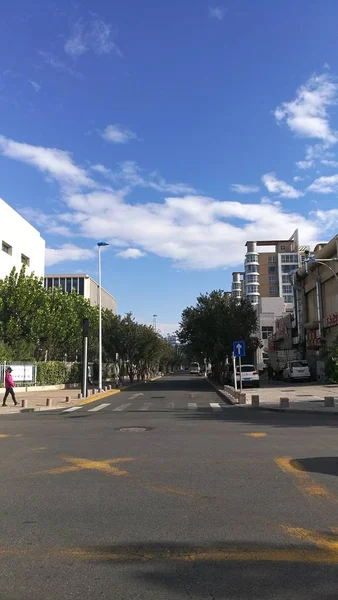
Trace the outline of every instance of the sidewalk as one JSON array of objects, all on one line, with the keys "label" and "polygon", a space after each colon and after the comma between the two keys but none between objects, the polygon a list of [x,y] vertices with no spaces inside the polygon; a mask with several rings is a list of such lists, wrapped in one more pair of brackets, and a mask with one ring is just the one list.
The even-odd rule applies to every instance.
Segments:
[{"label": "sidewalk", "polygon": [[[0,416],[5,414],[18,413],[22,411],[22,400],[26,400],[26,409],[43,410],[50,410],[54,408],[59,408],[72,406],[79,401],[78,396],[82,391],[79,389],[67,389],[47,391],[35,391],[26,392],[20,388],[15,388],[16,398],[19,403],[19,407],[15,407],[10,396],[6,399],[7,407],[2,407],[2,398],[1,396],[0,412]],[[51,401],[52,405],[47,407],[46,403],[48,397]],[[66,397],[70,398],[70,402],[66,402]]]}]

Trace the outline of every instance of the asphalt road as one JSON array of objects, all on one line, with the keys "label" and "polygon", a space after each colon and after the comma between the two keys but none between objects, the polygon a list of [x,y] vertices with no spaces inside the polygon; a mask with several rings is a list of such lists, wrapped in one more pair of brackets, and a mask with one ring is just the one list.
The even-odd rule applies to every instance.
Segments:
[{"label": "asphalt road", "polygon": [[245,600],[325,600],[338,598],[338,417],[332,416],[278,414],[225,405],[206,380],[197,377],[173,376],[147,384],[142,384],[69,412],[57,411],[11,415],[2,418],[0,429],[1,464],[0,495],[2,514],[0,533],[1,600],[65,600],[69,598],[127,600],[174,600],[183,598]]}]

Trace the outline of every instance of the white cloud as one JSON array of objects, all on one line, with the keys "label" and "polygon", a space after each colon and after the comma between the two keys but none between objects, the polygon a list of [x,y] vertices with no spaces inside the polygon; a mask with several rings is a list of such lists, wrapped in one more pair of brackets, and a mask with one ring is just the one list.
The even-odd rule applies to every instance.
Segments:
[{"label": "white cloud", "polygon": [[303,195],[303,191],[297,190],[292,186],[281,180],[277,180],[275,173],[268,173],[262,176],[262,181],[270,193],[276,194],[280,197],[284,198],[295,199],[300,197]]},{"label": "white cloud", "polygon": [[296,98],[289,102],[284,102],[276,109],[274,114],[277,121],[281,122],[285,121],[292,132],[302,137],[318,139],[327,144],[334,144],[338,141],[337,133],[331,129],[329,121],[328,108],[336,104],[337,98],[338,85],[327,72],[319,76],[314,76],[309,79],[307,83],[299,88],[296,93]]},{"label": "white cloud", "polygon": [[323,227],[327,230],[331,231],[333,230],[337,230],[338,226],[338,209],[330,209],[332,210],[325,211],[319,210],[312,213],[314,218],[318,220]]},{"label": "white cloud", "polygon": [[89,22],[85,22],[83,19],[79,19],[74,26],[71,35],[66,41],[64,47],[65,52],[74,59],[79,57],[91,50],[97,55],[110,54],[112,51],[121,56],[121,52],[113,39],[114,35],[113,36],[111,25],[100,19],[95,19]]},{"label": "white cloud", "polygon": [[41,86],[36,82],[32,80],[29,80],[29,82],[34,90],[37,92],[39,92],[41,90]]},{"label": "white cloud", "polygon": [[233,183],[230,187],[231,190],[237,193],[243,194],[247,194],[259,192],[260,188],[258,186],[254,185],[234,184]]},{"label": "white cloud", "polygon": [[95,250],[82,248],[70,243],[68,244],[64,244],[56,248],[46,248],[46,266],[50,266],[66,261],[81,261],[91,259],[96,255]]},{"label": "white cloud", "polygon": [[224,19],[225,15],[226,12],[224,7],[220,6],[216,6],[214,7],[209,7],[209,15],[213,18],[217,20],[221,21]]},{"label": "white cloud", "polygon": [[111,143],[124,144],[132,140],[137,139],[137,135],[133,131],[118,124],[108,125],[102,133],[102,138]]},{"label": "white cloud", "polygon": [[325,159],[321,160],[321,163],[326,166],[334,168],[338,168],[338,161],[332,160]]},{"label": "white cloud", "polygon": [[338,192],[338,174],[330,176],[322,176],[316,179],[307,189],[308,191],[316,193],[325,194],[329,194]]},{"label": "white cloud", "polygon": [[64,72],[78,78],[82,76],[77,72],[67,65],[56,56],[49,52],[42,51],[38,51],[38,53],[45,63],[50,66],[54,69],[60,72]]},{"label": "white cloud", "polygon": [[293,179],[294,182],[299,182],[304,180],[304,177],[298,176],[294,176]]},{"label": "white cloud", "polygon": [[190,186],[184,183],[170,183],[165,180],[157,170],[150,173],[145,173],[135,161],[125,161],[119,164],[119,168],[116,172],[111,172],[110,177],[113,180],[130,188],[136,187],[149,188],[159,192],[178,194],[185,194],[196,193],[196,190]]},{"label": "white cloud", "polygon": [[[26,162],[43,172],[47,172],[60,182],[62,195],[61,214],[45,215],[45,224],[49,220],[53,227],[70,228],[73,236],[89,239],[87,250],[70,243],[47,250],[47,260],[49,265],[68,260],[85,260],[94,256],[93,242],[97,240],[97,233],[120,250],[123,246],[128,252],[152,254],[172,261],[178,268],[197,269],[207,269],[233,267],[242,264],[246,241],[250,239],[265,240],[268,231],[270,238],[286,238],[298,227],[302,243],[313,245],[326,232],[321,220],[285,210],[278,201],[245,203],[214,199],[194,192],[183,194],[163,192],[167,195],[162,201],[156,200],[142,203],[134,199],[128,202],[127,194],[134,186],[149,187],[153,183],[161,189],[173,186],[181,192],[183,184],[168,184],[157,174],[145,175],[135,163],[124,163],[115,179],[118,190],[104,189],[90,179],[91,187],[84,190],[78,179],[86,186],[88,174],[74,163],[67,152],[44,148],[38,148],[0,138],[0,149],[15,159]],[[279,182],[274,175],[268,174],[265,182],[275,192],[294,198],[299,192],[284,182]],[[64,187],[64,179],[77,182],[73,188]]]},{"label": "white cloud", "polygon": [[136,248],[128,248],[125,250],[121,251],[115,255],[118,257],[126,259],[137,259],[142,257],[146,254],[140,250]]},{"label": "white cloud", "polygon": [[298,161],[296,162],[296,166],[300,169],[305,170],[310,168],[314,166],[313,160],[304,160],[302,161]]},{"label": "white cloud", "polygon": [[35,146],[24,143],[20,143],[0,135],[0,153],[9,158],[23,162],[34,166],[54,179],[61,183],[76,186],[92,186],[94,182],[89,178],[85,170],[74,164],[71,155],[66,151],[53,148],[47,148],[39,146]]}]

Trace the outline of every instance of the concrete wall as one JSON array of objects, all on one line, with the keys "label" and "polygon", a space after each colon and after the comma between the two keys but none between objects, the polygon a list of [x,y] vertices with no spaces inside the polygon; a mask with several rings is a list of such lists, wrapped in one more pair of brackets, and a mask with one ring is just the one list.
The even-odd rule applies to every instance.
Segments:
[{"label": "concrete wall", "polygon": [[[94,280],[90,279],[85,283],[85,295],[88,284],[89,281],[89,295],[85,297],[89,298],[91,305],[98,305],[99,301],[98,290],[98,285]],[[115,299],[106,290],[102,289],[102,307],[106,309],[111,310],[115,315],[117,311],[117,304]]]},{"label": "concrete wall", "polygon": [[[45,261],[45,242],[38,231],[10,206],[0,198],[0,279],[6,278],[14,266],[20,272],[22,265],[22,254],[29,259],[29,266],[26,267],[26,273],[30,275],[33,271],[37,277],[44,277]],[[2,242],[11,247],[11,254],[6,253],[2,249]]]}]

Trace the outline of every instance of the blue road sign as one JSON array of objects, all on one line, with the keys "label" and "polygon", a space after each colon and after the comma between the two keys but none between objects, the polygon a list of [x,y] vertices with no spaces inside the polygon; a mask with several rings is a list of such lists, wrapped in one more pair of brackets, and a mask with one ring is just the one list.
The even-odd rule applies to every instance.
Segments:
[{"label": "blue road sign", "polygon": [[243,341],[234,341],[233,344],[233,352],[235,357],[243,357],[246,355],[246,351],[245,342]]}]

